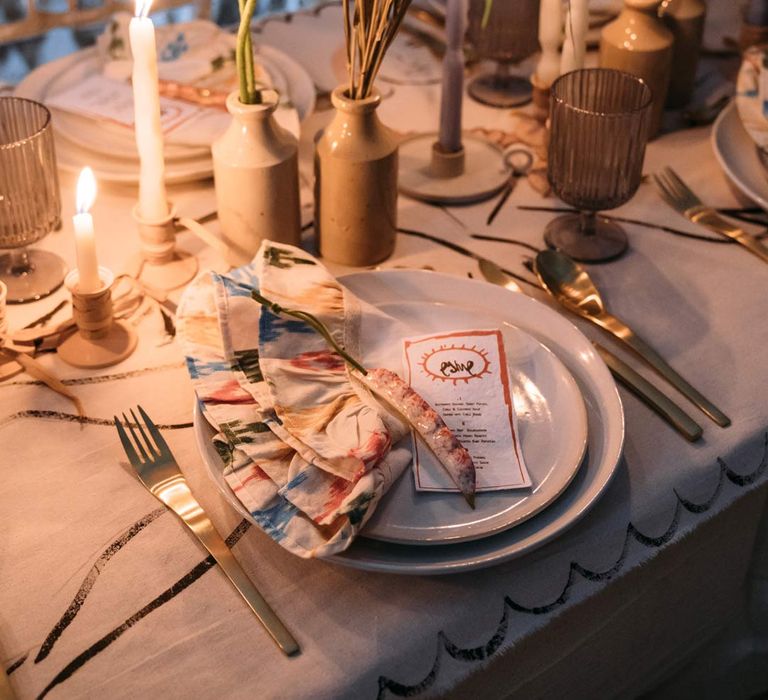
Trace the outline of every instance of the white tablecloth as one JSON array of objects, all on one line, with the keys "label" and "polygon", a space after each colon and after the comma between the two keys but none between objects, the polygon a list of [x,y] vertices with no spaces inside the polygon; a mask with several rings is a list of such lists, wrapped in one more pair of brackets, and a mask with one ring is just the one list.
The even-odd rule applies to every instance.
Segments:
[{"label": "white tablecloth", "polygon": [[[763,504],[768,460],[768,405],[763,394],[768,371],[764,292],[768,268],[739,247],[690,240],[652,229],[628,226],[632,249],[622,260],[590,269],[614,308],[734,419],[726,431],[706,422],[704,440],[691,446],[622,389],[627,421],[625,457],[611,486],[592,511],[559,539],[524,557],[487,570],[444,577],[412,577],[375,574],[293,557],[253,527],[247,529],[219,494],[204,469],[190,429],[193,396],[178,344],[157,345],[162,324],[156,314],[138,324],[139,350],[119,366],[92,374],[69,368],[51,354],[41,359],[76,389],[86,405],[87,419],[77,420],[69,403],[23,375],[0,385],[0,658],[19,697],[224,697],[387,698],[456,692],[459,696],[536,697],[558,692],[577,697],[628,695],[650,687],[688,649],[715,633],[743,602],[740,597]],[[111,425],[112,416],[139,402],[161,426],[192,487],[240,561],[301,642],[301,656],[283,658],[195,539],[136,481]],[[489,203],[445,211],[401,198],[399,224],[459,243],[524,274],[524,248],[468,238],[472,230],[542,245],[541,233],[551,214],[517,210],[517,204],[556,205],[521,183],[489,232],[484,225]],[[646,173],[671,164],[705,201],[726,206],[736,202],[710,151],[708,127],[665,135],[648,146]],[[118,271],[139,243],[129,214],[136,191],[102,184],[94,211],[101,263]],[[474,261],[421,239],[400,235],[394,256],[381,267],[429,265],[448,274],[479,276]],[[397,87],[381,115],[394,128],[416,128],[436,120],[437,87]],[[693,231],[647,184],[618,213]],[[64,227],[40,244],[73,262],[74,179],[63,175]],[[186,216],[199,216],[216,208],[211,182],[173,188],[172,199]],[[42,302],[8,309],[12,328],[34,319],[65,296],[61,290]],[[510,116],[467,103],[467,124],[510,128]],[[181,234],[179,245],[198,254],[202,267],[222,264],[190,234]],[[303,125],[304,169],[309,168],[312,136],[329,114],[324,112]],[[277,44],[292,25],[272,23],[276,30]]]}]

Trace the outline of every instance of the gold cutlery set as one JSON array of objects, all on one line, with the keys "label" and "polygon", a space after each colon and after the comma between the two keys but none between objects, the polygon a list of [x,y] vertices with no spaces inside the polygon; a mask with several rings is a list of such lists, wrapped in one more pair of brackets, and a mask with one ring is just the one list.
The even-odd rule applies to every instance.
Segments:
[{"label": "gold cutlery set", "polygon": [[[124,413],[122,422],[115,416],[115,423],[123,448],[144,486],[178,516],[210,553],[275,643],[287,656],[300,652],[298,643],[253,584],[192,494],[165,440],[144,410],[138,406],[141,422],[132,410],[130,420]],[[669,365],[655,349],[621,320],[608,312],[599,291],[585,269],[563,254],[553,249],[537,253],[533,267],[542,289],[567,310],[594,324],[617,339],[719,426],[726,427],[732,422],[725,414]],[[689,219],[737,242],[768,263],[768,249],[752,236],[732,225],[712,208],[705,206],[669,167],[654,177],[664,199]],[[689,441],[697,441],[703,433],[702,427],[671,399],[625,362],[599,343],[593,342],[595,348],[615,378],[635,394]],[[470,254],[479,264],[481,272],[487,281],[518,293],[524,293],[513,277],[493,262],[456,246],[461,252]]]}]

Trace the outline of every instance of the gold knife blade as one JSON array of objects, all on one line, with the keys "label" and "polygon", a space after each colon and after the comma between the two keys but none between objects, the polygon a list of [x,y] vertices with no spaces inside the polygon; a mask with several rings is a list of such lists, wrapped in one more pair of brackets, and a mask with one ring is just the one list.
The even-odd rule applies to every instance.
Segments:
[{"label": "gold knife blade", "polygon": [[703,431],[702,427],[697,423],[680,407],[632,368],[599,343],[594,342],[593,345],[615,378],[672,426],[676,430],[688,440],[694,442],[701,438]]},{"label": "gold knife blade", "polygon": [[489,282],[508,289],[513,292],[523,293],[522,289],[516,281],[512,277],[508,275],[497,265],[491,261],[481,257],[478,261],[480,270],[484,278]]}]

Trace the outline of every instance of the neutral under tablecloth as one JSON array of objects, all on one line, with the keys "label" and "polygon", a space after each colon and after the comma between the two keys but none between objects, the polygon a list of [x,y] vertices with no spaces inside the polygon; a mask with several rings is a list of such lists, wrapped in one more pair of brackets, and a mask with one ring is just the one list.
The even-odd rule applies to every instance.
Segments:
[{"label": "neutral under tablecloth", "polygon": [[[622,389],[628,427],[624,458],[609,489],[583,521],[537,552],[490,569],[440,578],[374,574],[292,556],[254,528],[245,528],[212,484],[202,464],[191,430],[193,395],[178,343],[156,346],[161,330],[157,316],[139,323],[139,350],[121,365],[86,375],[47,354],[41,361],[68,381],[83,399],[88,418],[77,421],[68,402],[22,375],[0,386],[0,658],[19,697],[204,698],[385,698],[442,694],[472,675],[457,691],[464,696],[501,697],[537,678],[546,680],[525,697],[568,686],[569,675],[591,663],[598,677],[611,658],[591,658],[589,649],[609,655],[608,622],[625,620],[619,636],[630,637],[635,655],[615,660],[614,678],[634,679],[633,691],[651,682],[651,675],[635,678],[632,670],[698,615],[739,608],[732,595],[741,586],[765,493],[768,440],[766,288],[768,268],[738,247],[693,241],[629,225],[632,250],[619,261],[591,270],[615,310],[734,419],[727,431],[705,421],[705,439],[691,446]],[[127,464],[110,419],[139,401],[161,427],[192,487],[241,562],[301,642],[302,655],[288,660],[277,651],[223,576],[183,526],[142,487]],[[737,203],[711,153],[708,127],[662,136],[648,148],[646,172],[671,164],[704,199],[720,206]],[[486,232],[487,204],[446,211],[402,198],[399,209],[401,226],[425,231],[466,246],[523,273],[524,248],[467,238],[470,231]],[[136,191],[102,183],[94,210],[101,263],[118,270],[138,242],[129,215]],[[427,265],[458,276],[479,275],[474,261],[423,240],[400,234],[395,254],[383,267]],[[490,232],[538,245],[549,214],[517,210],[517,204],[550,204],[521,182]],[[621,214],[693,230],[645,184]],[[64,227],[41,244],[73,262],[74,178],[63,175]],[[185,216],[199,216],[215,208],[211,182],[174,188],[170,195]],[[418,87],[422,102],[410,102],[411,88],[399,88],[383,115],[393,120],[398,103],[403,125],[426,98],[437,104],[437,87]],[[14,328],[41,314],[66,295],[62,290],[43,302],[8,310]],[[508,115],[469,105],[468,122],[507,126]],[[180,246],[199,254],[202,267],[222,263],[189,234],[180,235]],[[304,156],[308,156],[312,136],[328,113],[304,124]],[[631,610],[648,610],[643,626],[629,627]],[[596,697],[597,689],[573,685],[572,697]],[[727,570],[719,570],[711,552],[723,552]],[[600,696],[619,694],[618,681]],[[557,630],[562,619],[581,626]],[[273,22],[281,34],[291,25]]]}]

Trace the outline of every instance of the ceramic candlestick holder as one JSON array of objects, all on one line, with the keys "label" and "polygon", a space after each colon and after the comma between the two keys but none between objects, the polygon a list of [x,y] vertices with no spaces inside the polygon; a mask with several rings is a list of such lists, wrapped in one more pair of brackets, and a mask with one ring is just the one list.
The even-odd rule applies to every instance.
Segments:
[{"label": "ceramic candlestick holder", "polygon": [[57,351],[60,358],[68,364],[77,367],[94,369],[113,365],[128,357],[135,349],[137,342],[137,335],[127,323],[114,320],[111,293],[114,276],[107,268],[99,267],[99,276],[103,285],[97,290],[92,292],[82,292],[78,290],[79,276],[78,270],[71,270],[64,281],[72,295],[73,315],[78,330],[60,344]]},{"label": "ceramic candlestick holder", "polygon": [[551,84],[546,84],[542,81],[534,74],[531,78],[531,82],[533,90],[532,94],[533,110],[533,115],[536,120],[545,125],[549,115],[551,88]]},{"label": "ceramic candlestick holder", "polygon": [[[0,381],[7,379],[21,372],[23,368],[14,360],[12,356],[0,353]],[[8,325],[6,316],[7,286],[0,280],[0,348],[5,341],[5,336],[8,331]]]},{"label": "ceramic candlestick holder", "polygon": [[198,269],[198,263],[195,257],[176,248],[176,225],[177,217],[175,207],[169,202],[169,215],[161,220],[149,220],[142,218],[138,211],[138,205],[134,206],[132,213],[138,227],[141,247],[140,258],[134,262],[132,269],[139,280],[149,288],[160,290],[172,290],[183,286],[193,279]]},{"label": "ceramic candlestick holder", "polygon": [[399,188],[402,193],[413,198],[438,204],[466,204],[487,200],[500,191],[509,179],[509,173],[504,162],[502,149],[487,141],[464,133],[462,147],[458,152],[446,152],[441,148],[436,134],[425,134],[406,139],[399,145]]}]

